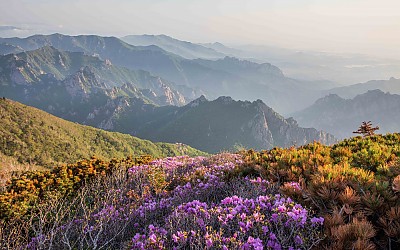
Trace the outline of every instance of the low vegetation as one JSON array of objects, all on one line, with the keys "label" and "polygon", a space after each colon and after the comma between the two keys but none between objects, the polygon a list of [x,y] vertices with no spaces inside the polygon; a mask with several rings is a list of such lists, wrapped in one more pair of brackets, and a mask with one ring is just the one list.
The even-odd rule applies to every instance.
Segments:
[{"label": "low vegetation", "polygon": [[280,186],[281,193],[292,198],[296,201],[316,212],[318,216],[324,217],[324,233],[326,237],[321,246],[336,249],[398,249],[400,245],[400,138],[400,134],[389,134],[384,136],[377,135],[364,138],[358,137],[346,140],[331,147],[325,146],[315,143],[298,148],[282,149],[277,148],[270,151],[257,152],[249,151],[245,153],[245,165],[254,168],[264,178]]},{"label": "low vegetation", "polygon": [[279,148],[258,152],[251,150],[233,154],[226,153],[207,157],[196,157],[180,156],[154,160],[148,157],[130,158],[120,160],[104,161],[94,158],[54,169],[49,172],[29,172],[9,181],[5,191],[0,196],[1,215],[0,238],[1,248],[24,249],[199,249],[400,249],[400,133],[353,138],[328,147],[315,142],[302,147],[285,149]]}]

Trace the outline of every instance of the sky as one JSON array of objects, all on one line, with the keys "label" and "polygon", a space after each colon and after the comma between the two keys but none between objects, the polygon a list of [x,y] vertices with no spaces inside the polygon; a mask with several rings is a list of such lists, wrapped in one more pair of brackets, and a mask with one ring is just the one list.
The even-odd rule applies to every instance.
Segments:
[{"label": "sky", "polygon": [[394,0],[202,0],[0,0],[0,37],[18,36],[24,37],[34,34],[60,33],[73,35],[82,34],[94,34],[118,37],[133,34],[165,34],[181,40],[196,42],[221,42],[227,44],[249,44],[275,46],[284,48],[342,53],[358,53],[383,56],[400,57],[400,0]]}]

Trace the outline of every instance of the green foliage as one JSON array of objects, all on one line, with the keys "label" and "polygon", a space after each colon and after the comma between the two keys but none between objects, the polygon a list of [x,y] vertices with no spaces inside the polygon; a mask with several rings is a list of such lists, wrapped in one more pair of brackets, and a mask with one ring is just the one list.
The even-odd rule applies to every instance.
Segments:
[{"label": "green foliage", "polygon": [[129,135],[118,133],[108,132],[90,127],[66,121],[39,110],[13,101],[0,99],[0,122],[2,126],[0,128],[0,150],[4,155],[13,157],[22,163],[26,162],[48,167],[62,163],[72,163],[95,155],[101,158],[109,159],[114,158],[123,158],[132,155],[142,155],[147,154],[156,157],[174,156],[183,154],[195,156],[203,153],[185,145],[181,145],[162,143],[153,143],[149,141],[136,138]]}]

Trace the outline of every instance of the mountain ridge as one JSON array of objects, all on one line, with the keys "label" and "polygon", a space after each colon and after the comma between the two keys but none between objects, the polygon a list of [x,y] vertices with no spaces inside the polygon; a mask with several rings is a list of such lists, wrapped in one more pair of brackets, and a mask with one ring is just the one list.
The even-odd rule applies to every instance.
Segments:
[{"label": "mountain ridge", "polygon": [[145,47],[141,46],[133,46],[114,37],[86,36],[68,36],[59,34],[47,35],[34,36],[23,39],[0,39],[0,43],[6,43],[21,47],[26,50],[33,49],[50,44],[59,50],[84,52],[88,55],[97,56],[103,60],[108,60],[118,66],[138,70],[144,70],[161,77],[178,86],[186,86],[199,93],[191,98],[193,99],[204,93],[212,99],[224,95],[229,95],[236,99],[245,99],[250,100],[261,99],[280,113],[287,114],[312,104],[312,100],[320,97],[318,85],[285,77],[284,75],[279,75],[280,70],[270,64],[264,64],[261,68],[269,65],[271,70],[260,72],[253,78],[251,72],[254,72],[249,61],[241,60],[242,75],[235,71],[238,61],[230,60],[225,60],[224,70],[220,70],[221,65],[216,65],[209,60],[203,61],[189,60],[166,51],[154,45]]},{"label": "mountain ridge", "polygon": [[344,138],[352,136],[352,131],[355,131],[363,121],[372,121],[372,123],[380,127],[379,133],[385,133],[396,132],[400,130],[400,95],[392,94],[388,92],[384,93],[382,90],[370,90],[363,94],[358,95],[351,99],[345,99],[336,94],[331,94],[318,100],[308,108],[293,114],[294,118],[298,121],[300,125],[314,127],[328,132],[339,138]]},{"label": "mountain ridge", "polygon": [[381,91],[385,92],[389,92],[393,94],[400,94],[400,79],[397,79],[393,77],[389,78],[391,79],[385,80],[372,80],[367,82],[359,83],[347,86],[330,89],[331,90],[325,91],[328,93],[334,93],[344,98],[352,98],[356,96],[364,93],[370,90],[380,89]]},{"label": "mountain ridge", "polygon": [[[198,148],[203,151],[215,153],[221,150],[231,150],[235,146],[242,146],[246,148],[265,149],[271,148],[276,146],[289,147],[295,144],[303,144],[316,140],[328,144],[337,141],[334,137],[326,133],[312,129],[300,128],[293,119],[285,119],[260,100],[252,102],[246,101],[236,101],[229,97],[223,96],[209,102],[206,97],[202,96],[182,107],[153,107],[145,104],[141,107],[137,105],[126,105],[120,109],[121,113],[110,119],[108,124],[113,124],[113,129],[127,133],[138,135],[145,138],[170,142],[181,142]],[[126,124],[136,124],[135,129]],[[138,125],[139,120],[144,122]],[[149,110],[144,112],[141,110]]]},{"label": "mountain ridge", "polygon": [[186,41],[179,40],[166,35],[144,35],[130,35],[122,37],[121,36],[121,40],[133,45],[138,46],[147,46],[154,45],[159,47],[167,51],[178,55],[184,58],[189,59],[203,58],[204,59],[213,59],[224,58],[225,54],[204,46]]}]

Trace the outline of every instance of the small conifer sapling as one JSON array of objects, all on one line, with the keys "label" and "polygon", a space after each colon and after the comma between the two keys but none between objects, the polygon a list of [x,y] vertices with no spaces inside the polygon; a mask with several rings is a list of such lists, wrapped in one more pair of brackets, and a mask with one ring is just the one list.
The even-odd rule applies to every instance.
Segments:
[{"label": "small conifer sapling", "polygon": [[371,136],[375,135],[375,131],[378,130],[379,130],[379,128],[378,126],[374,127],[372,127],[372,125],[371,121],[366,122],[365,120],[361,125],[358,130],[353,132],[354,133],[358,134],[362,134],[363,136],[364,137]]}]

